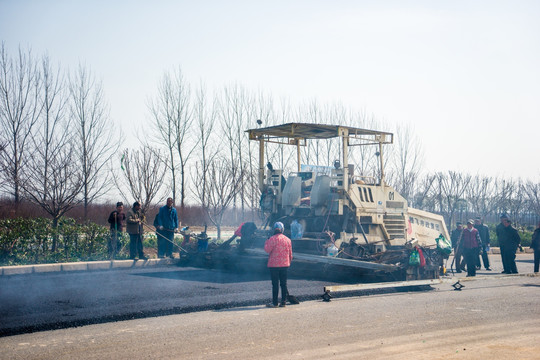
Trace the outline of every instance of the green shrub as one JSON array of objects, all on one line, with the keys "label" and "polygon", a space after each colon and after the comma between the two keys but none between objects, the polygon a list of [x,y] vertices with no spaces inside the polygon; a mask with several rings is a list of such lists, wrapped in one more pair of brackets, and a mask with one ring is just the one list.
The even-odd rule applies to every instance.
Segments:
[{"label": "green shrub", "polygon": [[47,242],[48,236],[42,233],[36,236],[35,231],[34,221],[27,219],[17,218],[15,219],[4,219],[0,220],[0,264],[10,265],[20,263],[25,264],[33,261],[43,249],[47,247]]},{"label": "green shrub", "polygon": [[143,247],[146,248],[157,248],[157,236],[156,234],[151,232],[146,232],[148,233],[144,233],[143,240]]},{"label": "green shrub", "polygon": [[521,232],[521,231],[519,232],[521,239],[521,245],[524,247],[530,247],[532,239],[532,236],[533,232],[527,231]]},{"label": "green shrub", "polygon": [[[68,218],[63,218],[59,221],[57,229],[53,229],[51,220],[44,218],[25,219],[21,218],[14,219],[0,219],[0,265],[8,265],[31,264],[65,262],[95,260],[105,260],[109,258],[107,245],[110,238],[110,232],[108,228],[91,222],[80,224],[76,223],[74,219]],[[120,239],[121,247],[118,258],[128,258],[129,245],[129,237],[126,233]],[[146,246],[155,247],[155,240],[147,242]],[[53,243],[56,239],[56,249],[53,251]]]}]

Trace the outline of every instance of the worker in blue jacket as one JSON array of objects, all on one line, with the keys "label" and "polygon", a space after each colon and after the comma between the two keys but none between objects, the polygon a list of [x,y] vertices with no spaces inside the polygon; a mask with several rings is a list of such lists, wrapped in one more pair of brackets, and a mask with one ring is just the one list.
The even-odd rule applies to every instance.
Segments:
[{"label": "worker in blue jacket", "polygon": [[161,207],[155,220],[154,225],[159,234],[158,237],[158,257],[162,258],[165,256],[173,258],[173,247],[174,233],[178,231],[179,222],[177,212],[173,205],[173,199],[169,197],[165,206]]}]

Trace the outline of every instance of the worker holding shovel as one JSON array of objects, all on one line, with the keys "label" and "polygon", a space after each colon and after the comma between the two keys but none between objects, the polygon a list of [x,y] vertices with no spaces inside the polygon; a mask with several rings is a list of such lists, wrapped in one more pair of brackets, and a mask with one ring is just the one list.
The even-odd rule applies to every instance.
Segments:
[{"label": "worker holding shovel", "polygon": [[142,241],[144,232],[143,228],[145,217],[141,210],[141,206],[139,202],[134,202],[132,208],[128,210],[127,219],[127,231],[130,236],[130,259],[135,259],[137,253],[140,260],[147,260],[147,258],[144,254]]},{"label": "worker holding shovel", "polygon": [[158,249],[158,258],[168,257],[173,258],[173,253],[174,235],[178,230],[179,223],[176,209],[174,207],[173,199],[169,197],[165,206],[161,207],[155,219],[154,224],[157,233]]},{"label": "worker holding shovel", "polygon": [[114,260],[117,254],[120,249],[120,239],[122,236],[123,226],[126,219],[126,215],[123,211],[123,203],[118,201],[116,205],[116,209],[111,213],[108,219],[108,223],[110,224],[110,231],[111,235],[108,244],[108,252],[110,260]]}]

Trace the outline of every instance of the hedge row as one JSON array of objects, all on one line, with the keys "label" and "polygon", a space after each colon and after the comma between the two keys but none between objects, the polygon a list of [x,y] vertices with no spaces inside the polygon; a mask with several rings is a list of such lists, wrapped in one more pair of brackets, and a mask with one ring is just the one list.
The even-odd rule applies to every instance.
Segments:
[{"label": "hedge row", "polygon": [[[41,218],[30,219],[16,218],[14,219],[0,219],[0,266],[14,265],[81,261],[102,260],[108,259],[107,245],[110,235],[109,228],[90,222],[77,224],[73,218],[64,218],[59,221],[58,227],[54,230],[51,219]],[[128,258],[129,240],[128,235],[124,234],[120,241],[123,249],[116,258]],[[155,247],[155,239],[149,238],[144,245],[150,247]]]}]

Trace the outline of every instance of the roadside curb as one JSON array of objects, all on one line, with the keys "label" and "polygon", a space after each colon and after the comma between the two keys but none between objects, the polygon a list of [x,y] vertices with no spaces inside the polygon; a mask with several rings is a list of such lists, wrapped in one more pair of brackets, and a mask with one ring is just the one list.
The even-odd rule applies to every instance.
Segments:
[{"label": "roadside curb", "polygon": [[497,279],[505,279],[517,277],[540,277],[540,273],[529,272],[531,273],[506,274],[481,275],[469,277],[465,276],[461,277],[454,276],[450,277],[441,277],[442,282],[466,281],[486,280]]},{"label": "roadside curb", "polygon": [[178,263],[179,259],[150,259],[146,260],[123,260],[101,261],[78,262],[28,265],[6,266],[0,267],[0,276],[21,275],[39,273],[62,272],[91,271],[116,270],[120,269],[137,268],[174,265]]}]

